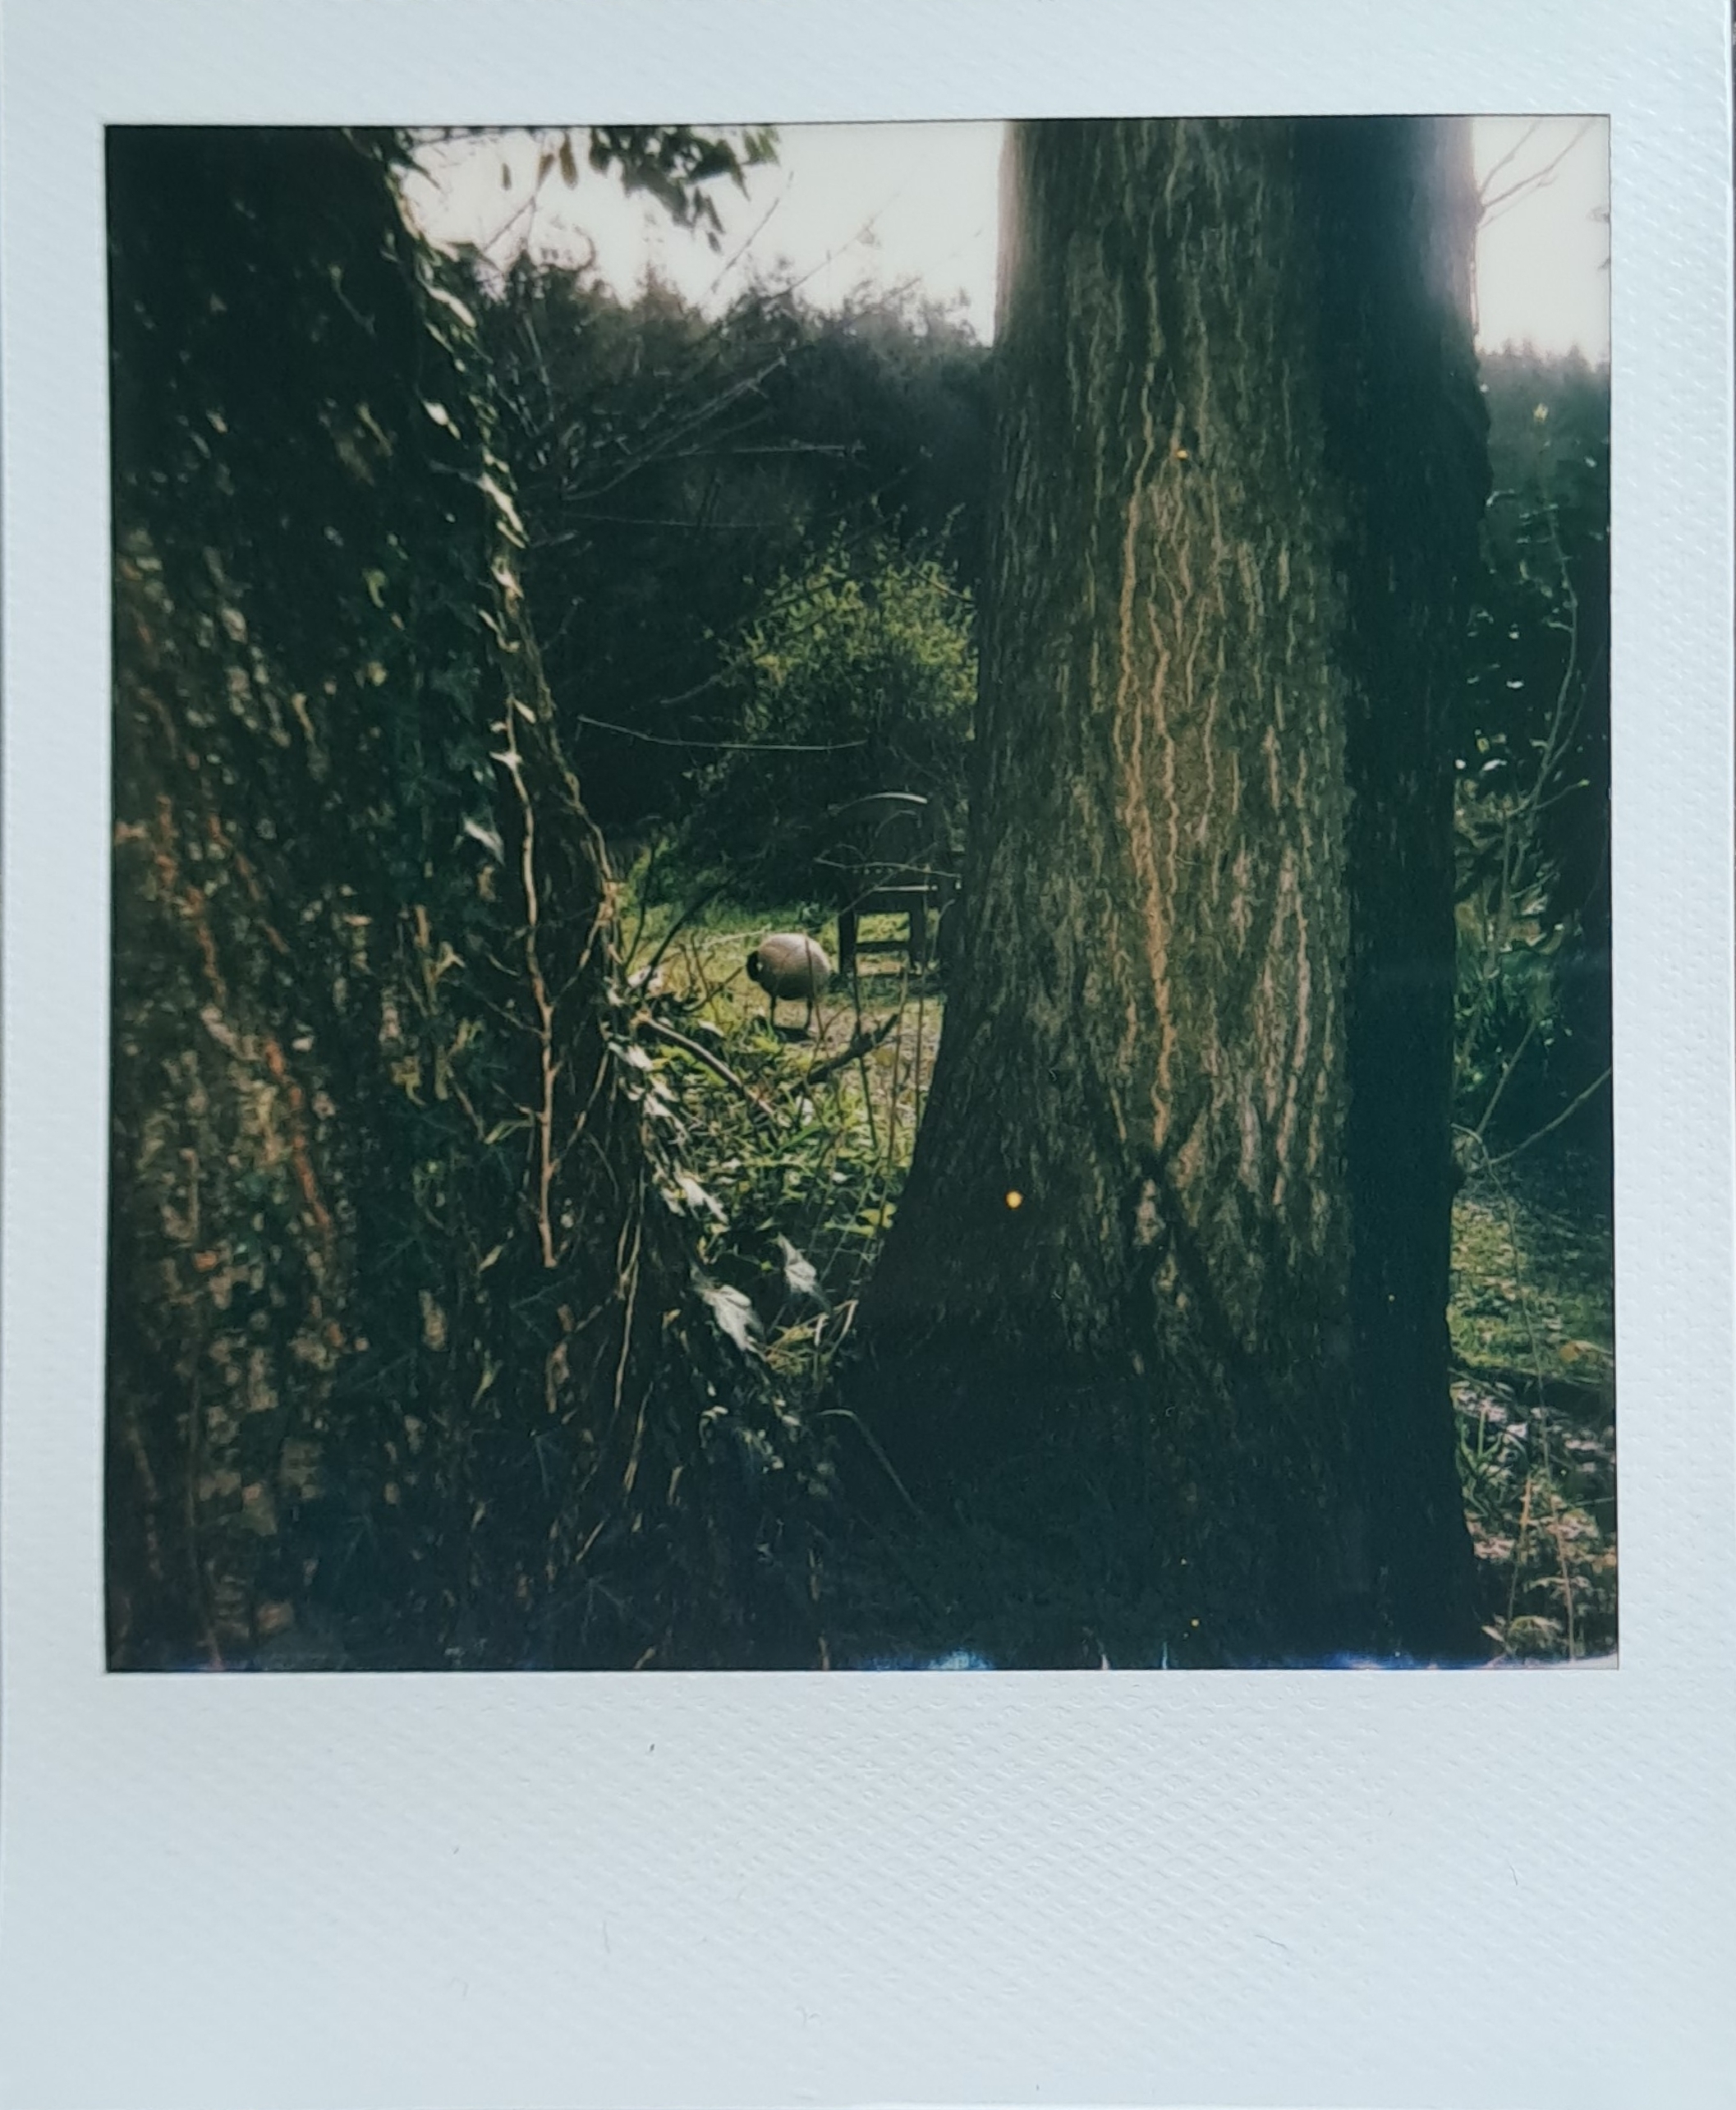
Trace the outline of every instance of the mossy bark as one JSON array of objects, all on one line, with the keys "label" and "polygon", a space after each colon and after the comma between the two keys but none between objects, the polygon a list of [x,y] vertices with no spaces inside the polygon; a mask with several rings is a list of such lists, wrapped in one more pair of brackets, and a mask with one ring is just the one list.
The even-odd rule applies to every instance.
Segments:
[{"label": "mossy bark", "polygon": [[555,726],[517,577],[521,535],[469,313],[397,216],[385,142],[328,132],[113,132],[109,154],[115,527],[115,816],[107,1540],[110,1660],[117,1667],[287,1663],[383,1668],[736,1661],[753,1646],[801,1661],[800,1620],[748,1639],[765,1522],[729,1440],[755,1409],[692,1299],[667,1156],[673,1123],[617,995],[608,870]]},{"label": "mossy bark", "polygon": [[1487,464],[1465,298],[1475,205],[1462,126],[1399,122],[1026,124],[1011,137],[997,357],[1001,395],[962,966],[909,1185],[865,1311],[868,1393],[904,1469],[933,1491],[1002,1484],[996,1528],[1040,1540],[1067,1501],[1099,1502],[1145,1610],[1137,1646],[1206,1662],[1385,1646],[1450,1653],[1475,1647],[1469,1554],[1454,1471],[1445,1366],[1452,966],[1449,714]]}]

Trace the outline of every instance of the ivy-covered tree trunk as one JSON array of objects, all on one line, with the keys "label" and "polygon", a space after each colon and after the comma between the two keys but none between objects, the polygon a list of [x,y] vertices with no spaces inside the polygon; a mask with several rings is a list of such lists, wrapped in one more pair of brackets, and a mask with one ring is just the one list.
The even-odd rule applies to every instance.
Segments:
[{"label": "ivy-covered tree trunk", "polygon": [[1466,300],[1475,204],[1463,125],[1386,122],[1026,124],[1011,138],[998,356],[1001,396],[962,968],[908,1188],[863,1315],[882,1423],[906,1471],[982,1523],[1073,1565],[1082,1628],[1051,1648],[1095,1662],[1099,1644],[1203,1662],[1393,1647],[1449,1653],[1476,1647],[1471,1561],[1454,1469],[1446,1372],[1453,937],[1449,723],[1487,462]]},{"label": "ivy-covered tree trunk", "polygon": [[469,313],[398,217],[386,140],[317,131],[116,131],[110,141],[116,669],[108,1570],[111,1662],[117,1667],[289,1663],[370,1667],[806,1660],[801,1609],[758,1597],[756,1547],[777,1524],[740,1463],[766,1457],[783,1425],[693,1306],[668,1149],[673,1117],[616,996],[608,869],[556,733],[517,577],[521,535]]}]

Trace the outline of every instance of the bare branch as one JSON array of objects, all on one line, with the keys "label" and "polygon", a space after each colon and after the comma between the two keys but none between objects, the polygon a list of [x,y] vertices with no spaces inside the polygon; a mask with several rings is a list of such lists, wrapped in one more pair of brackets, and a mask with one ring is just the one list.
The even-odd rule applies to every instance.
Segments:
[{"label": "bare branch", "polygon": [[[1562,163],[1588,133],[1598,120],[1591,117],[1583,120],[1567,144],[1543,167],[1517,180],[1506,189],[1492,195],[1488,195],[1486,185],[1495,172],[1492,170],[1480,195],[1480,226],[1486,227],[1500,215],[1499,208],[1510,208],[1531,193],[1550,184]],[[1534,136],[1538,126],[1534,123],[1525,137]]]},{"label": "bare branch", "polygon": [[1611,1069],[1608,1067],[1552,1119],[1511,1149],[1486,1161],[1492,1167],[1505,1164],[1561,1126],[1592,1098],[1611,1079]]},{"label": "bare branch", "polygon": [[733,1070],[703,1046],[647,1014],[640,1014],[634,1021],[635,1027],[686,1053],[727,1084],[765,1118],[775,1121],[776,1115],[769,1103],[745,1083]]},{"label": "bare branch", "polygon": [[845,1048],[823,1061],[813,1064],[804,1075],[804,1085],[810,1085],[824,1079],[858,1060],[882,1044],[901,1020],[902,1010],[894,1010],[875,1029],[860,1025]]},{"label": "bare branch", "polygon": [[1536,135],[1545,120],[1540,118],[1533,121],[1511,148],[1494,163],[1485,177],[1478,191],[1480,205],[1486,201],[1489,187],[1503,170],[1512,163]]},{"label": "bare branch", "polygon": [[765,742],[748,741],[707,740],[654,734],[581,714],[574,714],[573,722],[647,743],[675,748],[707,751],[829,754],[866,746],[865,739],[822,743]]}]

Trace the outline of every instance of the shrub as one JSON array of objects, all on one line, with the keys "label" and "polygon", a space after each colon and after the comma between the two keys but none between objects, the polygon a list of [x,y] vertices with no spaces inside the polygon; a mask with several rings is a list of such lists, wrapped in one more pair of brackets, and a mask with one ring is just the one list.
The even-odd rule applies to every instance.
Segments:
[{"label": "shrub", "polygon": [[826,816],[850,800],[883,790],[914,791],[938,804],[946,827],[962,816],[976,677],[972,603],[937,558],[877,536],[865,545],[838,538],[804,565],[782,576],[728,654],[726,678],[739,701],[737,747],[705,775],[683,845],[690,861],[726,871],[742,893],[824,891],[813,861],[826,847]]}]

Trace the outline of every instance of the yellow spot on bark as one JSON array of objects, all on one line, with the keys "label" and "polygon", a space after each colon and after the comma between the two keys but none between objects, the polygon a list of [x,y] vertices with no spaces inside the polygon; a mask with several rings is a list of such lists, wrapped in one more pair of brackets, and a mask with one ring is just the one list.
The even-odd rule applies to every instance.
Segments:
[{"label": "yellow spot on bark", "polygon": [[1005,1206],[1009,1210],[1016,1211],[1022,1206],[1024,1198],[1020,1191],[1016,1189],[1008,1189],[1004,1197]]}]

